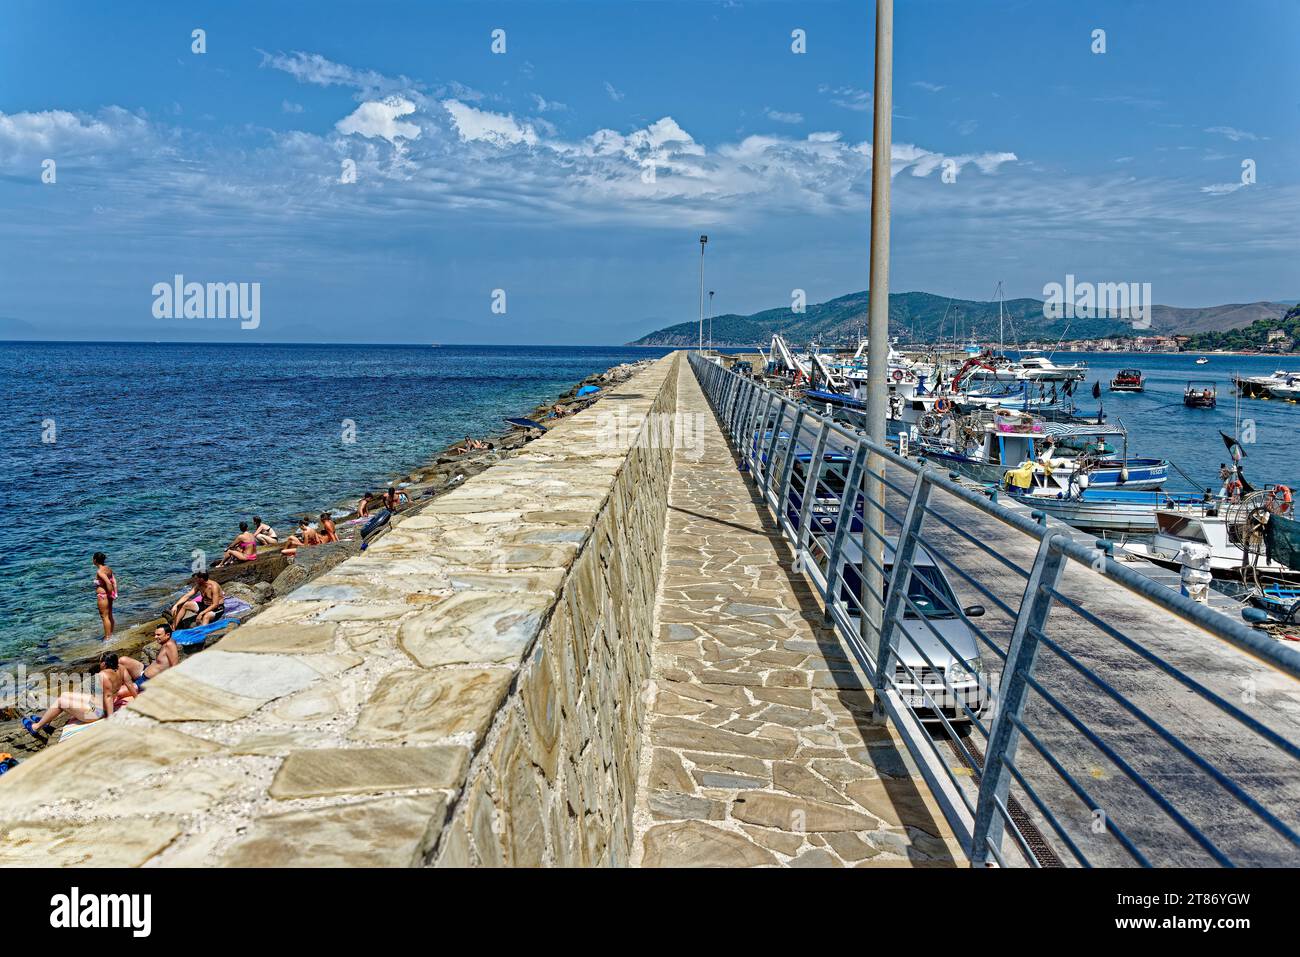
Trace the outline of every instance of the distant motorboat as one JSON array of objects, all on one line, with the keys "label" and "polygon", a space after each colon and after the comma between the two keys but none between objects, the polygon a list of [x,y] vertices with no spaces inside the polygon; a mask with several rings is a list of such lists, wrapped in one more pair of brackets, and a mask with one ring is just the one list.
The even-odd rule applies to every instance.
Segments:
[{"label": "distant motorboat", "polygon": [[1110,392],[1144,392],[1144,374],[1138,369],[1122,369],[1112,379],[1110,385]]},{"label": "distant motorboat", "polygon": [[1201,356],[1195,360],[1195,364],[1199,365],[1203,365],[1208,363],[1209,361],[1208,357]]},{"label": "distant motorboat", "polygon": [[1217,386],[1213,383],[1200,383],[1190,380],[1185,388],[1183,400],[1185,406],[1193,408],[1207,408],[1214,409],[1217,405]]}]

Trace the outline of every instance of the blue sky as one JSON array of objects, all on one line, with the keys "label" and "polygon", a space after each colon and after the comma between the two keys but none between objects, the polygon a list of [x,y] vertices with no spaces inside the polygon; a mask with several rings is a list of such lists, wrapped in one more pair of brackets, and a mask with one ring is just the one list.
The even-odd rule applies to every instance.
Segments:
[{"label": "blue sky", "polygon": [[[616,343],[697,314],[698,234],[708,232],[708,280],[718,312],[749,312],[789,303],[796,288],[813,303],[866,287],[873,4],[861,2],[684,2],[144,3],[131,5],[6,0],[0,17],[0,337],[316,341]],[[1157,303],[1202,305],[1299,296],[1300,2],[1139,2],[899,0],[896,15],[892,288],[988,299],[1001,279],[1009,296],[1038,296],[1051,281],[1150,282]],[[180,273],[189,281],[261,283],[260,326],[246,330],[230,319],[155,319],[152,287]],[[191,52],[193,29],[206,31],[206,53]],[[1242,186],[1242,161],[1254,161],[1257,182]],[[793,29],[806,31],[806,53],[791,51]],[[1105,53],[1092,53],[1094,29],[1105,29]],[[505,53],[492,53],[492,32],[505,30]],[[55,183],[42,183],[44,160],[55,160]],[[505,313],[493,312],[493,290],[505,290]],[[356,182],[341,183],[344,161],[355,163]]]}]

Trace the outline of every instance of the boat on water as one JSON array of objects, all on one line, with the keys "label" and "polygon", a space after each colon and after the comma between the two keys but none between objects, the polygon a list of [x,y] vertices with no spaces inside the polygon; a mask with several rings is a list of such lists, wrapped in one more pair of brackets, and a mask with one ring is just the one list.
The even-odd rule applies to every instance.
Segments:
[{"label": "boat on water", "polygon": [[1145,378],[1140,369],[1122,369],[1112,379],[1109,387],[1111,392],[1132,392],[1139,393],[1144,391]]},{"label": "boat on water", "polygon": [[968,422],[954,423],[937,436],[917,435],[911,438],[917,453],[977,483],[1002,485],[1009,471],[1015,471],[1023,489],[1033,488],[1035,471],[1057,478],[1062,487],[1069,487],[1071,475],[1087,475],[1089,489],[1159,490],[1168,480],[1169,462],[1155,458],[1113,457],[1113,450],[1106,442],[1106,437],[1122,437],[1127,445],[1127,432],[1119,426],[1046,422],[1030,417],[1015,422],[1003,417],[984,423],[982,429]]},{"label": "boat on water", "polygon": [[1199,365],[1203,365],[1208,363],[1209,361],[1208,357],[1201,356],[1195,360],[1195,364]]},{"label": "boat on water", "polygon": [[1264,399],[1278,398],[1297,402],[1296,392],[1300,391],[1300,371],[1275,370],[1270,376],[1246,376],[1234,375],[1232,381],[1240,397]]},{"label": "boat on water", "polygon": [[1203,382],[1189,381],[1184,391],[1183,401],[1185,406],[1193,408],[1215,408],[1217,404],[1217,384],[1210,382]]},{"label": "boat on water", "polygon": [[[1181,570],[1180,555],[1185,544],[1196,544],[1209,548],[1209,572],[1216,578],[1266,582],[1300,582],[1300,569],[1280,560],[1280,554],[1270,556],[1265,531],[1276,516],[1265,507],[1270,489],[1255,492],[1238,502],[1225,503],[1216,515],[1200,515],[1161,509],[1156,511],[1157,530],[1148,542],[1125,543],[1122,547],[1126,552],[1173,570]],[[1294,543],[1300,558],[1300,533]]]},{"label": "boat on water", "polygon": [[1030,490],[1017,493],[1014,497],[1023,504],[1080,529],[1138,534],[1154,533],[1159,529],[1155,513],[1160,510],[1201,515],[1218,513],[1219,501],[1192,493],[1170,493],[1160,490],[1138,490],[1095,488],[1090,487],[1080,490],[1061,489],[1057,483],[1042,482]]}]

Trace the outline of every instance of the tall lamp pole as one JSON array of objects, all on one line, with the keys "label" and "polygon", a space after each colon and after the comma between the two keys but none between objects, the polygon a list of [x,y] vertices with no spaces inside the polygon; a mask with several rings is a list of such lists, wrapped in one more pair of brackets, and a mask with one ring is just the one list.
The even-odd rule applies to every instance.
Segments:
[{"label": "tall lamp pole", "polygon": [[699,281],[700,283],[700,308],[699,331],[699,351],[703,352],[703,331],[704,309],[704,258],[705,246],[708,240],[707,235],[701,235],[699,240],[701,252]]},{"label": "tall lamp pole", "polygon": [[[887,383],[889,347],[889,283],[892,81],[893,0],[876,0],[876,15],[869,294],[867,427],[870,440],[882,448],[886,441]],[[883,594],[884,534],[885,526],[883,510],[885,488],[882,479],[887,460],[873,452],[868,457],[868,473],[866,477],[862,546],[863,554],[875,560],[864,563],[862,606],[866,612],[860,617],[861,637],[867,647],[876,648],[884,611],[879,596]],[[876,710],[881,718],[883,713],[877,680]]]}]

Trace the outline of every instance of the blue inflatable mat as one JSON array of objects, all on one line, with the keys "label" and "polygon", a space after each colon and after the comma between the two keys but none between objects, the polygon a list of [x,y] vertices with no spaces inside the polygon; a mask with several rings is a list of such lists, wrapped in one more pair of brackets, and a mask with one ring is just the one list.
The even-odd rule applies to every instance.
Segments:
[{"label": "blue inflatable mat", "polygon": [[240,623],[232,619],[221,619],[209,624],[173,632],[173,638],[178,645],[185,646],[202,643],[209,635],[224,628],[236,626]]}]

